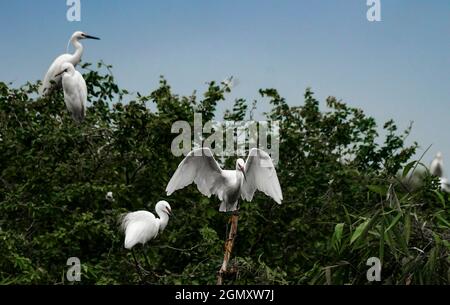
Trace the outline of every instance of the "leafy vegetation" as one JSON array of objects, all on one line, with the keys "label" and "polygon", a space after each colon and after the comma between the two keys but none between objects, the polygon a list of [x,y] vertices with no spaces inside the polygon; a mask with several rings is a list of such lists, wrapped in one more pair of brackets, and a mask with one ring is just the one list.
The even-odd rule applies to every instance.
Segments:
[{"label": "leafy vegetation", "polygon": [[[174,94],[166,80],[162,78],[159,87],[148,95],[131,94],[116,85],[109,66],[100,63],[95,68],[85,63],[82,69],[88,86],[90,105],[85,122],[78,125],[67,115],[61,91],[45,99],[37,98],[37,84],[29,83],[17,89],[0,82],[0,284],[68,284],[65,275],[68,257],[79,257],[83,266],[81,284],[124,284],[140,282],[130,252],[123,249],[123,236],[118,229],[117,219],[121,213],[139,209],[153,210],[157,200],[166,199],[164,189],[181,159],[170,153],[172,139],[171,124],[178,120],[193,122],[194,112],[201,112],[205,121],[217,116],[216,107],[231,88],[212,81],[203,96],[182,97]],[[237,241],[231,261],[238,274],[225,282],[237,284],[366,284],[367,258],[378,257],[382,262],[382,284],[449,284],[450,216],[448,196],[438,190],[436,179],[425,173],[419,186],[412,188],[405,182],[419,163],[410,160],[418,144],[404,145],[410,130],[400,133],[392,120],[383,125],[386,137],[380,140],[374,119],[332,97],[327,99],[327,109],[322,110],[310,89],[306,90],[301,106],[289,106],[275,89],[260,90],[261,98],[270,100],[271,110],[266,114],[267,119],[280,121],[280,158],[277,169],[285,200],[281,207],[260,193],[252,203],[242,202]],[[164,284],[214,284],[223,256],[223,244],[228,216],[217,212],[218,200],[203,197],[193,185],[168,197],[176,217],[170,221],[166,231],[145,249],[138,248],[136,253],[148,272],[146,282]],[[251,116],[256,107],[239,98],[232,109],[224,114],[227,119],[244,120]],[[146,251],[152,266],[146,266],[142,251]],[[115,201],[106,200],[105,194],[112,191]],[[157,106],[155,111],[150,110],[150,104]]]}]

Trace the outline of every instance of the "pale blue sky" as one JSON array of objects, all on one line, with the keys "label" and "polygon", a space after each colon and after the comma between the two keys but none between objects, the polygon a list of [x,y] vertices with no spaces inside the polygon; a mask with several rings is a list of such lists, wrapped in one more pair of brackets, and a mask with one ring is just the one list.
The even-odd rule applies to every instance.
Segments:
[{"label": "pale blue sky", "polygon": [[[158,86],[159,75],[164,75],[176,93],[191,94],[194,89],[204,90],[206,81],[221,80],[233,74],[239,80],[239,84],[221,109],[230,108],[235,97],[243,97],[252,100],[259,97],[258,88],[275,87],[293,106],[302,103],[302,95],[306,87],[311,86],[320,100],[333,95],[375,117],[381,126],[383,121],[393,117],[403,129],[411,121],[415,121],[411,140],[417,140],[423,148],[434,144],[426,158],[427,162],[438,149],[450,158],[450,139],[446,131],[450,113],[450,0],[382,0],[382,22],[371,23],[366,20],[366,0],[227,0],[178,0],[150,1],[82,0],[81,22],[67,22],[65,0],[22,0],[4,1],[0,3],[0,26],[2,30],[2,41],[0,51],[0,81],[13,81],[16,86],[42,78],[52,60],[64,51],[72,31],[79,30],[102,37],[102,41],[85,41],[84,61],[96,62],[101,59],[114,66],[114,74],[120,86],[147,94]],[[267,102],[262,101],[258,106],[259,113],[268,110]]]}]

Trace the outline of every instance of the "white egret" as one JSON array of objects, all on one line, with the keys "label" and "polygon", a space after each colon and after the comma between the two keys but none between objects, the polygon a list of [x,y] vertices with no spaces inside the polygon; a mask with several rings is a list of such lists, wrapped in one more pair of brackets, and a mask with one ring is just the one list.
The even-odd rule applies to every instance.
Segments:
[{"label": "white egret", "polygon": [[113,196],[113,194],[110,190],[105,196],[105,199],[110,202],[114,202],[115,200]]},{"label": "white egret", "polygon": [[[80,62],[83,51],[83,45],[79,41],[83,39],[94,39],[99,40],[100,38],[89,35],[80,31],[76,31],[71,37],[70,42],[74,47],[76,51],[72,54],[63,54],[56,58],[51,65],[48,70],[43,80],[42,85],[39,90],[39,95],[43,96],[47,95],[56,88],[61,88],[61,77],[55,75],[61,70],[61,66],[63,63],[70,62],[74,67]],[[54,84],[51,83],[54,82]]]},{"label": "white egret", "polygon": [[[157,218],[150,212],[143,210],[132,212],[122,215],[120,221],[121,228],[125,233],[124,247],[131,250],[133,258],[135,262],[137,270],[142,280],[142,275],[140,269],[140,265],[134,254],[133,249],[135,245],[140,243],[144,246],[148,241],[153,239],[166,228],[169,218],[172,214],[171,207],[167,201],[160,201],[155,205],[155,210],[159,218]],[[150,266],[148,259],[144,251],[144,255],[148,266]]]},{"label": "white egret", "polygon": [[431,163],[430,168],[430,172],[431,174],[439,177],[443,177],[443,157],[441,152],[438,152],[435,157]]},{"label": "white egret", "polygon": [[191,151],[179,165],[176,171],[170,180],[166,188],[167,195],[171,195],[175,191],[195,182],[199,191],[204,195],[209,197],[213,194],[217,196],[221,201],[219,211],[224,212],[233,211],[237,210],[239,197],[251,202],[256,189],[260,190],[280,204],[283,198],[281,189],[277,175],[272,160],[268,154],[262,150],[254,148],[250,150],[246,162],[239,158],[236,162],[236,170],[222,170],[213,155],[209,148],[200,148]]},{"label": "white egret", "polygon": [[142,210],[128,213],[124,215],[121,221],[121,227],[125,233],[125,241],[124,245],[126,249],[132,249],[136,244],[140,243],[144,245],[150,240],[155,238],[158,234],[164,230],[168,223],[169,217],[172,214],[170,204],[166,201],[160,201],[155,205],[155,210],[159,218],[157,218],[150,212]]},{"label": "white egret", "polygon": [[76,71],[74,67],[71,63],[67,62],[61,65],[61,71],[57,75],[62,75],[62,83],[64,94],[64,100],[67,108],[71,115],[74,120],[80,123],[84,120],[86,113],[87,87],[84,79],[80,72]]},{"label": "white egret", "polygon": [[450,193],[450,182],[447,178],[443,177],[441,177],[440,179],[439,177],[440,187],[441,191],[448,193]]}]

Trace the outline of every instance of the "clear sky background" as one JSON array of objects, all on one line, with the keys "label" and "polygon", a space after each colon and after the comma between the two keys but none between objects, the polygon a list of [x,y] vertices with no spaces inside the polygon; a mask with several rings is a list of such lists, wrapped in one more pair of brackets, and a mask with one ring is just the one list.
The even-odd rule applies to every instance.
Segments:
[{"label": "clear sky background", "polygon": [[450,165],[450,137],[448,133],[450,117],[450,0],[382,0],[382,22],[368,22],[366,18],[367,7],[366,0],[167,0],[156,1],[82,0],[81,22],[68,22],[66,18],[66,0],[0,0],[0,27],[2,31],[0,54],[0,80],[19,86],[27,81],[41,79],[55,57],[65,52],[67,41],[76,29],[101,37],[102,41],[84,41],[85,50],[83,61],[96,62],[101,59],[114,66],[113,71],[120,87],[146,94],[158,87],[159,74],[167,78],[175,93],[190,95],[195,88],[201,92],[206,88],[205,82],[212,80],[220,81],[233,74],[240,82],[220,109],[231,108],[234,98],[258,99],[258,113],[269,110],[267,102],[259,98],[258,89],[270,87],[278,89],[291,105],[303,104],[302,96],[306,87],[310,86],[322,102],[331,94],[375,117],[380,125],[392,117],[401,128],[406,128],[410,121],[415,121],[410,139],[420,142],[422,152],[428,145],[434,144],[424,160],[430,161],[437,150],[443,151]]}]

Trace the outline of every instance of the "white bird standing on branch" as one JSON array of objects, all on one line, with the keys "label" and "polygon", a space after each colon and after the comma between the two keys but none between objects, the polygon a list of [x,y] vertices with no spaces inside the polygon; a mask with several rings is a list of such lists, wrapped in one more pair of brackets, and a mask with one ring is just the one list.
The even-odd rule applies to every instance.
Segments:
[{"label": "white bird standing on branch", "polygon": [[74,120],[80,123],[83,121],[86,115],[87,88],[86,83],[83,77],[80,72],[76,71],[74,67],[71,63],[67,62],[61,65],[61,71],[54,76],[58,76],[62,75],[62,83],[64,94],[64,100],[67,108],[71,115]]},{"label": "white bird standing on branch", "polygon": [[430,168],[430,173],[435,176],[439,177],[440,189],[444,192],[450,193],[450,181],[445,177],[444,176],[444,168],[443,157],[441,152],[438,152],[435,157],[431,163]]},{"label": "white bird standing on branch", "polygon": [[430,172],[431,174],[439,177],[443,177],[443,157],[441,152],[438,152],[435,157],[431,163],[430,168]]},{"label": "white bird standing on branch", "polygon": [[[159,218],[157,218],[150,212],[143,210],[128,213],[121,216],[120,222],[121,228],[125,233],[125,238],[124,247],[131,250],[139,275],[142,277],[140,270],[140,265],[133,252],[133,247],[137,244],[142,244],[143,246],[149,241],[153,239],[166,228],[169,220],[169,216],[172,216],[171,208],[168,202],[164,201],[160,201],[155,205],[155,210]],[[148,266],[150,266],[148,259],[144,251],[144,255]]]},{"label": "white bird standing on branch", "polygon": [[155,210],[159,218],[157,218],[150,212],[142,210],[128,213],[124,215],[121,221],[121,227],[125,233],[125,240],[124,245],[126,249],[132,249],[135,245],[140,243],[144,245],[150,240],[153,239],[166,228],[169,218],[172,214],[171,208],[168,202],[164,201],[160,201],[155,205]]},{"label": "white bird standing on branch", "polygon": [[43,80],[42,85],[39,90],[39,93],[41,96],[45,96],[49,94],[56,88],[61,88],[61,76],[55,76],[61,69],[61,64],[68,62],[75,66],[80,62],[83,51],[83,45],[78,41],[84,39],[92,39],[99,40],[100,38],[89,35],[80,31],[76,31],[78,32],[73,33],[69,42],[74,46],[75,50],[74,54],[70,54],[66,53],[61,55],[55,59],[49,68]]},{"label": "white bird standing on branch", "polygon": [[170,180],[166,188],[167,195],[171,195],[175,191],[183,188],[193,182],[197,185],[198,190],[204,195],[209,197],[213,194],[217,196],[221,201],[219,212],[237,211],[238,207],[239,196],[248,201],[251,201],[256,190],[257,189],[274,199],[280,205],[283,199],[281,189],[275,168],[269,154],[260,149],[255,148],[251,149],[245,163],[240,157],[236,162],[236,170],[222,170],[213,155],[209,148],[200,148],[191,151],[179,165],[176,171]]},{"label": "white bird standing on branch", "polygon": [[440,186],[441,191],[448,193],[450,193],[450,182],[447,178],[443,177],[441,177],[439,178]]}]

